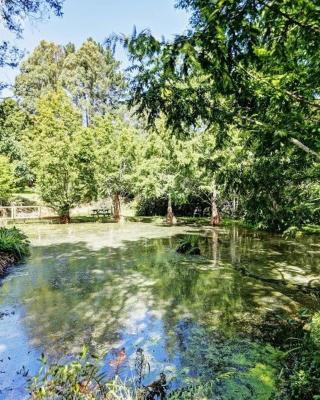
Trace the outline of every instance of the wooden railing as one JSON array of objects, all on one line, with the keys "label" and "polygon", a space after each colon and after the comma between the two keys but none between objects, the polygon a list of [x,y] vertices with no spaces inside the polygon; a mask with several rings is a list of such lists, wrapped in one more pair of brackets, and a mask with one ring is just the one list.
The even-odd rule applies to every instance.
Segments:
[{"label": "wooden railing", "polygon": [[17,219],[39,219],[48,217],[52,217],[57,216],[53,209],[45,206],[0,206],[0,220]]}]

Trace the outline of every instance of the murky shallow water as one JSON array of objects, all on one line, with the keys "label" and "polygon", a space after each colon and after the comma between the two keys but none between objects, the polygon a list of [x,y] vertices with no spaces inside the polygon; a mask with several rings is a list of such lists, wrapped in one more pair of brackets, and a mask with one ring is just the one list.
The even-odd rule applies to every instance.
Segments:
[{"label": "murky shallow water", "polygon": [[[201,229],[186,227],[167,227],[141,223],[120,224],[77,224],[68,226],[38,225],[22,227],[32,241],[32,254],[27,263],[16,268],[4,279],[0,288],[0,385],[0,399],[22,399],[25,395],[26,370],[29,376],[36,373],[39,367],[38,359],[42,352],[57,360],[63,354],[78,352],[85,343],[106,357],[106,366],[110,357],[110,349],[125,347],[128,361],[120,374],[128,376],[137,347],[143,348],[150,363],[151,372],[148,379],[153,379],[163,370],[174,375],[176,369],[184,367],[181,346],[181,328],[197,324],[230,336],[238,334],[242,324],[236,323],[244,315],[258,315],[270,310],[284,310],[290,313],[301,307],[317,307],[317,302],[312,297],[282,286],[273,285],[240,275],[233,266],[242,265],[255,274],[269,278],[286,279],[294,283],[307,283],[320,286],[320,241],[316,238],[305,238],[298,241],[285,240],[280,237],[244,231],[237,228]],[[179,256],[175,251],[179,237],[186,234],[200,234],[203,238],[201,242],[202,257]]]}]

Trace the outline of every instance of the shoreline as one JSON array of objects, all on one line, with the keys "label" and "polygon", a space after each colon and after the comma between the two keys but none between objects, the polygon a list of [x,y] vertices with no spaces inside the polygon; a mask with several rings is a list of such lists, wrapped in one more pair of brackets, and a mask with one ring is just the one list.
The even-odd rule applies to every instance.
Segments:
[{"label": "shoreline", "polygon": [[4,277],[5,276],[8,269],[9,268],[15,265],[18,261],[13,254],[6,253],[2,252],[0,252],[0,279]]}]

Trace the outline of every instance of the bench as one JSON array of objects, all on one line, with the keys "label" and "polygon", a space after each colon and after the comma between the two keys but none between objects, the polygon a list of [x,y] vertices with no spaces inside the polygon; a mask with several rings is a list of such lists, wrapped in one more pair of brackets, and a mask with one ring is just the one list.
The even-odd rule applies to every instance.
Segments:
[{"label": "bench", "polygon": [[106,208],[102,208],[100,209],[93,209],[92,212],[92,216],[95,217],[99,218],[100,217],[110,217],[111,215],[111,210]]}]

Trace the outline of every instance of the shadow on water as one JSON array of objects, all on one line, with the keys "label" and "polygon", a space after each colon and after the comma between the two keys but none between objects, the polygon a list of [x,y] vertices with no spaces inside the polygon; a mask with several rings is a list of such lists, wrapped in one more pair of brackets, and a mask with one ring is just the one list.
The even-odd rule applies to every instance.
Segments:
[{"label": "shadow on water", "polygon": [[[285,242],[281,237],[257,234],[233,227],[224,229],[187,229],[182,233],[174,234],[170,237],[141,238],[137,240],[123,240],[119,246],[112,241],[95,247],[95,236],[90,244],[83,239],[83,234],[73,235],[71,240],[67,234],[52,243],[42,239],[35,242],[30,260],[5,280],[0,290],[0,311],[9,313],[0,318],[0,380],[0,389],[9,399],[9,391],[13,397],[21,390],[22,382],[17,372],[23,366],[33,374],[40,364],[36,361],[42,351],[55,360],[63,355],[80,351],[83,344],[105,356],[106,369],[110,368],[110,359],[113,349],[126,348],[126,367],[120,372],[123,377],[130,375],[133,359],[138,348],[143,348],[150,362],[151,373],[148,379],[153,379],[163,370],[175,377],[180,369],[193,372],[192,360],[197,360],[193,350],[201,343],[222,334],[230,340],[228,347],[232,353],[239,344],[233,337],[245,331],[244,317],[249,320],[274,309],[293,314],[299,307],[316,307],[317,301],[311,296],[300,293],[287,287],[271,285],[242,275],[233,267],[237,263],[244,264],[249,270],[267,277],[285,277],[294,281],[311,280],[319,276],[319,248],[314,240]],[[200,235],[201,257],[194,257],[177,254],[175,250],[179,239],[184,234]],[[220,340],[216,339],[210,344],[221,352],[223,346]],[[184,337],[196,337],[199,342],[190,341],[188,346]],[[143,229],[143,224],[136,223],[134,229]],[[200,337],[196,327],[202,328]]]}]

